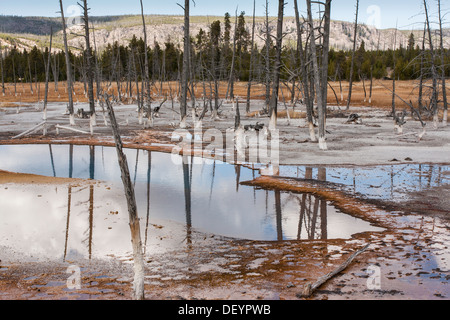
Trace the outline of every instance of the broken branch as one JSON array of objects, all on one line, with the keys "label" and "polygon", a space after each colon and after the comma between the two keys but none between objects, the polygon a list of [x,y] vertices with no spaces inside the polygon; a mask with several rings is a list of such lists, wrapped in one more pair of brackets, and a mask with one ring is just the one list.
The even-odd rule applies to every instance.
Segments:
[{"label": "broken branch", "polygon": [[368,244],[368,245],[352,254],[346,261],[333,271],[321,277],[314,283],[313,284],[309,283],[306,285],[302,293],[298,293],[296,297],[303,298],[307,298],[311,296],[314,292],[316,290],[325,283],[332,278],[346,269],[353,261],[356,257],[365,251],[366,251],[370,244]]}]

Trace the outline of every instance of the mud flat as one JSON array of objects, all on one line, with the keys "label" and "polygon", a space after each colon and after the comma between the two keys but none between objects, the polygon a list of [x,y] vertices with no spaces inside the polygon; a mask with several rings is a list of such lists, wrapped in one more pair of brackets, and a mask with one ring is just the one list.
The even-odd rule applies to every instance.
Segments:
[{"label": "mud flat", "polygon": [[[304,118],[289,119],[280,117],[278,124],[280,139],[280,164],[291,165],[377,165],[397,163],[450,163],[450,126],[434,128],[430,121],[427,126],[425,135],[419,139],[422,129],[420,123],[409,117],[401,135],[394,132],[394,124],[386,109],[369,107],[353,107],[348,111],[343,111],[337,106],[331,106],[327,126],[327,139],[328,151],[324,152],[319,150],[317,143],[309,142],[308,127]],[[24,107],[17,114],[17,108],[0,108],[0,144],[21,143],[47,143],[70,142],[84,144],[113,145],[111,130],[104,122],[106,115],[97,110],[97,125],[94,129],[94,135],[90,136],[89,120],[77,119],[75,129],[82,130],[88,134],[81,134],[62,129],[56,134],[55,125],[68,126],[68,117],[64,115],[65,103],[50,103],[48,113],[48,127],[49,133],[46,137],[42,137],[42,130],[18,140],[10,139],[42,122],[42,114],[39,110],[39,106],[34,104]],[[139,124],[135,105],[119,105],[114,107],[118,118],[124,141],[131,147],[150,148],[155,150],[157,146],[176,144],[171,141],[179,121],[178,104],[174,102],[174,109],[169,101],[161,108],[160,117],[155,119],[152,128],[145,129],[145,124]],[[208,116],[204,119],[202,129],[197,131],[201,134],[207,130],[213,128],[225,133],[227,129],[233,128],[235,112],[230,102],[221,108],[220,120],[211,120]],[[267,125],[269,120],[265,117],[250,117],[243,115],[244,104],[241,102],[242,125],[254,125],[258,122]],[[352,112],[361,115],[362,124],[346,124],[347,118]],[[251,111],[261,110],[263,106],[261,101],[255,100],[252,104]],[[190,117],[188,121],[190,133],[194,132],[194,123]],[[303,107],[297,106],[296,111],[304,114]],[[87,109],[87,105],[80,103],[76,107]]]},{"label": "mud flat", "polygon": [[[243,239],[196,227],[188,228],[190,221],[176,221],[158,218],[147,225],[148,247],[146,254],[146,291],[148,299],[297,299],[304,286],[334,269],[354,252],[369,244],[369,248],[345,272],[329,281],[313,295],[313,299],[448,299],[450,295],[448,283],[450,258],[447,202],[450,143],[449,128],[428,128],[425,136],[419,142],[420,124],[409,119],[402,135],[395,134],[392,119],[387,118],[386,110],[360,107],[349,110],[362,116],[362,124],[346,124],[346,118],[338,115],[341,111],[336,106],[327,123],[329,151],[319,151],[317,144],[309,142],[305,119],[280,119],[280,163],[289,172],[280,177],[268,177],[257,170],[250,170],[238,177],[238,171],[223,176],[233,179],[233,189],[247,187],[250,192],[272,193],[269,205],[276,235],[278,220],[283,227],[312,226],[320,233],[310,239]],[[122,250],[112,252],[93,249],[116,247],[107,232],[120,232],[125,238],[128,233],[126,221],[122,214],[121,188],[100,177],[89,177],[89,163],[80,181],[57,175],[60,171],[57,165],[39,178],[31,174],[0,173],[3,199],[19,199],[16,195],[27,190],[32,202],[53,208],[56,221],[53,232],[64,240],[53,242],[42,234],[43,248],[57,248],[55,255],[48,256],[49,250],[29,252],[31,245],[11,247],[14,237],[3,243],[0,271],[1,299],[129,299],[131,295],[131,248],[124,239],[120,244]],[[21,139],[10,139],[42,121],[42,113],[32,105],[21,109],[5,108],[0,111],[0,144],[5,146],[39,144],[49,145],[112,146],[111,134],[99,111],[93,136],[51,129],[46,137],[39,132]],[[126,147],[148,152],[170,152],[174,143],[171,138],[178,120],[178,114],[167,104],[151,129],[145,129],[136,118],[136,106],[115,106]],[[326,222],[325,215],[320,216],[321,203],[327,203],[356,219],[364,219],[376,229],[333,239],[324,236],[322,223]],[[409,188],[403,193],[395,189],[395,180],[406,171],[401,165],[440,166],[427,175],[425,170],[410,174],[423,180],[419,188]],[[358,181],[358,169],[376,167],[392,168],[391,181],[371,182],[372,176],[363,177],[353,186],[337,168],[357,171],[351,180]],[[77,244],[82,247],[64,256],[64,244],[68,208],[73,208],[72,217],[83,216],[81,220],[69,220],[80,229]],[[205,120],[203,129],[216,128],[224,132],[235,124],[232,104],[226,104],[219,120]],[[51,103],[49,107],[49,125],[68,125],[63,103]],[[68,268],[72,265],[79,265],[82,277],[80,291],[67,288]],[[368,190],[392,188],[394,194],[402,194],[402,199],[377,198],[374,194],[358,188],[362,183],[373,187]],[[281,213],[298,210],[298,218],[284,225],[276,217],[278,200]],[[212,180],[208,180],[192,191],[209,195]],[[242,117],[243,124],[268,123],[267,118]],[[78,119],[76,128],[89,132],[89,121]],[[300,218],[302,198],[313,209]],[[315,172],[326,169],[328,179],[324,182]],[[91,194],[103,200],[97,204],[89,206]],[[258,109],[262,106],[256,100],[251,108]],[[3,161],[0,170],[11,171]],[[311,168],[313,174],[309,177],[303,168]],[[292,198],[298,199],[298,207],[292,207]],[[99,229],[92,229],[89,223],[95,221]],[[373,280],[379,280],[381,286],[371,286]],[[265,198],[256,196],[256,203],[264,202]],[[11,207],[7,214],[13,214],[17,207]],[[184,205],[184,196],[181,192],[180,201]],[[248,168],[233,165],[236,170]],[[95,243],[90,252],[89,243]],[[195,209],[191,218],[195,222]],[[132,158],[130,167],[136,163]]]}]

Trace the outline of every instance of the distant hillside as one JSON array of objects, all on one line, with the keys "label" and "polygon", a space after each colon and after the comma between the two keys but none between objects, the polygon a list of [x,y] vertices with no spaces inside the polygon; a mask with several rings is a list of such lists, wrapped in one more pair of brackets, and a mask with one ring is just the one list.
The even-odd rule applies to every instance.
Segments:
[{"label": "distant hillside", "polygon": [[[62,30],[62,23],[60,18],[38,17],[5,16],[0,14],[0,33],[5,34],[29,34],[41,36],[42,35],[49,35],[52,27],[54,34]],[[91,21],[97,24],[105,24],[123,19],[128,16],[105,16],[103,17],[91,17]]]},{"label": "distant hillside", "polygon": [[[8,47],[15,46],[20,49],[30,49],[35,45],[42,47],[48,45],[50,27],[53,27],[55,48],[62,48],[62,25],[59,18],[0,16],[0,47]],[[141,17],[136,15],[122,16],[90,17],[95,29],[92,39],[95,39],[97,47],[100,49],[117,41],[121,44],[127,45],[130,39],[135,35],[143,38],[143,33]],[[146,16],[149,47],[156,41],[161,44],[168,41],[182,43],[183,27],[183,16],[150,15]],[[393,48],[395,29],[379,30],[374,27],[361,25],[359,29],[358,44],[364,41],[367,50]],[[353,24],[349,22],[339,21],[332,21],[330,38],[331,46],[336,49],[350,50],[352,46]],[[212,22],[216,20],[224,21],[222,17],[193,16],[191,20],[191,32],[194,37],[200,29],[207,30]],[[287,34],[284,43],[294,43],[296,38],[296,25],[293,17],[285,17],[284,29]],[[74,48],[82,48],[84,39],[80,34],[82,30],[80,26],[74,26],[69,29],[70,37],[70,45]],[[263,38],[264,22],[263,17],[257,17],[257,34],[256,41],[258,46],[263,46],[264,42]],[[408,44],[408,39],[411,31],[397,31],[397,48],[401,45],[405,48]],[[422,33],[419,29],[414,32],[417,45],[421,42]],[[450,30],[446,29],[444,34],[446,43],[450,42]],[[247,16],[247,26],[249,30],[251,18]],[[271,23],[275,25],[276,19],[271,17]]]},{"label": "distant hillside", "polygon": [[61,21],[55,18],[35,17],[4,16],[0,14],[0,33],[7,34],[23,34],[46,35],[50,35],[50,29],[53,28],[53,32],[57,32],[62,30],[62,25]]}]

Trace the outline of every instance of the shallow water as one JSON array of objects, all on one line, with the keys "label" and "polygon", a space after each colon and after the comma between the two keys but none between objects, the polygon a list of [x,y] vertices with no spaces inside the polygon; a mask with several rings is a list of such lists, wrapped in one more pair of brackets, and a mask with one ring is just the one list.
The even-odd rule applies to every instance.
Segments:
[{"label": "shallow water", "polygon": [[446,184],[450,184],[450,165],[428,164],[412,164],[397,164],[376,166],[358,167],[338,167],[316,168],[308,166],[284,166],[280,168],[280,175],[288,177],[321,180],[336,184],[343,188],[350,193],[365,198],[392,201],[403,201],[408,200],[408,194],[414,192],[421,191]]},{"label": "shallow water", "polygon": [[[312,195],[263,190],[240,185],[239,182],[251,180],[259,175],[258,171],[247,167],[237,166],[194,158],[185,158],[183,162],[181,157],[163,153],[126,149],[131,178],[135,186],[138,211],[145,240],[156,234],[161,238],[170,238],[172,233],[182,233],[182,240],[189,241],[190,232],[195,230],[209,234],[242,239],[271,241],[317,239],[347,239],[358,233],[383,230],[367,222],[343,213],[325,201]],[[68,258],[115,255],[130,251],[128,217],[115,148],[105,147],[57,145],[24,145],[20,146],[0,146],[0,170],[49,176],[94,179],[103,183],[87,185],[30,185],[22,186],[9,184],[0,186],[0,245],[14,247],[29,254]]]}]

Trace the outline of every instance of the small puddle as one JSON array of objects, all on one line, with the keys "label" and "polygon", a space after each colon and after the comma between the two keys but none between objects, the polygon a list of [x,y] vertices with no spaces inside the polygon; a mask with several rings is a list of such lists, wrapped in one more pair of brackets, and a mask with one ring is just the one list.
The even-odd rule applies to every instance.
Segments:
[{"label": "small puddle", "polygon": [[[297,194],[289,192],[265,190],[239,184],[243,181],[253,180],[259,175],[258,171],[246,166],[238,166],[196,158],[183,158],[169,154],[130,149],[126,149],[131,178],[134,184],[145,245],[152,246],[153,251],[162,246],[161,239],[176,247],[183,241],[189,241],[191,232],[198,231],[207,234],[241,239],[264,241],[328,239],[348,239],[359,233],[384,231],[370,223],[343,213],[328,202],[311,194]],[[127,210],[115,149],[110,147],[59,145],[15,145],[11,146],[0,146],[0,169],[6,171],[64,178],[94,179],[101,182],[91,184],[55,185],[21,185],[11,184],[0,186],[0,245],[29,255],[70,260],[81,258],[100,258],[110,256],[124,256],[130,252],[130,237]]]}]

